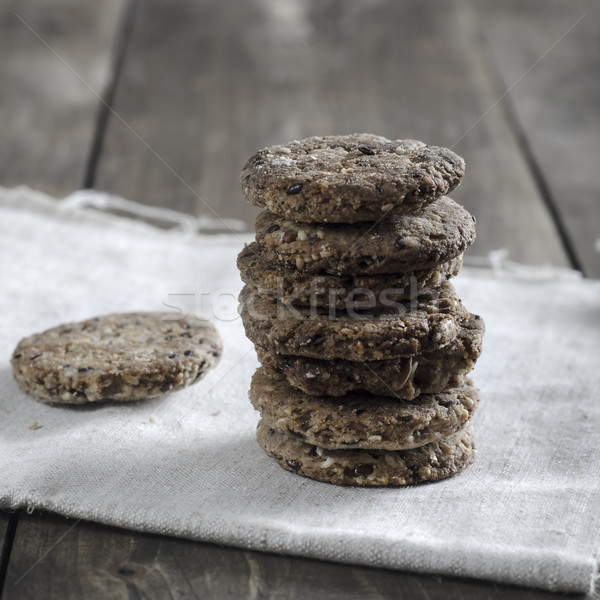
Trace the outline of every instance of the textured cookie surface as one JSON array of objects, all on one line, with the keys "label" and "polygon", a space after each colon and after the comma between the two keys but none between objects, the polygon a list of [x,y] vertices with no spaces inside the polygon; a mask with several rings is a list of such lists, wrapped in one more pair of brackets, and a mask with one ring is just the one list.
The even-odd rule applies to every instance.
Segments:
[{"label": "textured cookie surface", "polygon": [[443,197],[414,213],[399,216],[391,215],[376,223],[344,224],[328,224],[302,223],[283,218],[269,211],[263,211],[256,219],[256,242],[270,260],[280,262],[301,272],[310,274],[327,273],[335,275],[368,275],[398,273],[434,268],[462,254],[475,240],[475,225],[472,216],[462,207],[447,197]]},{"label": "textured cookie surface", "polygon": [[365,391],[375,394],[411,400],[423,393],[435,393],[463,385],[466,376],[473,368],[481,352],[483,335],[485,328],[483,320],[476,315],[469,315],[460,321],[458,335],[448,345],[437,351],[410,357],[402,357],[390,360],[352,361],[339,359],[326,360],[278,354],[257,348],[257,355],[267,375],[272,379],[285,378],[291,386],[311,395],[342,396],[353,391]]},{"label": "textured cookie surface", "polygon": [[282,216],[304,222],[352,223],[362,221],[374,221],[386,214],[401,214],[412,211],[455,189],[462,180],[465,165],[463,159],[448,149],[424,144],[414,140],[392,140],[369,134],[353,134],[342,136],[315,137],[263,149],[250,158],[244,167],[241,176],[242,189],[248,201]]},{"label": "textured cookie surface", "polygon": [[237,263],[242,280],[256,288],[262,294],[277,298],[285,304],[304,306],[332,306],[345,309],[370,305],[374,306],[412,297],[425,288],[438,286],[444,281],[457,275],[462,265],[462,255],[430,269],[385,275],[348,275],[344,277],[326,274],[312,275],[275,261],[262,252],[259,246],[254,242],[243,249],[239,254]]},{"label": "textured cookie surface", "polygon": [[249,394],[252,404],[260,413],[266,425],[287,435],[326,449],[348,449],[352,448],[393,450],[410,449],[441,440],[455,433],[464,426],[475,410],[479,401],[478,391],[470,381],[462,387],[435,394],[424,394],[410,402],[384,396],[376,396],[364,393],[352,394],[339,398],[324,396],[310,396],[293,388],[287,382],[270,380],[260,367],[253,377]]},{"label": "textured cookie surface", "polygon": [[98,317],[75,323],[64,324],[26,338],[19,343],[12,356],[13,375],[22,390],[42,402],[78,404],[105,400],[132,401],[156,396],[185,387],[201,379],[207,371],[218,363],[222,350],[221,340],[214,326],[207,320],[191,317],[183,319],[172,313],[121,313]]},{"label": "textured cookie surface", "polygon": [[240,295],[240,312],[247,336],[256,346],[281,354],[326,359],[338,358],[357,361],[378,360],[417,355],[444,347],[456,337],[461,321],[467,314],[451,283],[445,282],[438,288],[411,300],[395,303],[394,307],[352,314],[341,311],[332,318],[331,309],[319,311],[314,307],[291,307],[279,304],[246,285]]},{"label": "textured cookie surface", "polygon": [[265,452],[274,459],[286,470],[321,481],[337,484],[359,486],[401,486],[440,480],[456,474],[472,463],[475,457],[475,449],[471,421],[467,423],[463,429],[448,438],[410,450],[328,450],[287,436],[268,426],[261,419],[257,431],[257,440]]}]

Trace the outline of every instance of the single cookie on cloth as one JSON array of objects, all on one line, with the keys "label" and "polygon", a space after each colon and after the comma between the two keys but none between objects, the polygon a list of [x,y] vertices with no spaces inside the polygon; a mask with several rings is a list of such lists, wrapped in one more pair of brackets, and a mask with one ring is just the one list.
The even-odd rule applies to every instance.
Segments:
[{"label": "single cookie on cloth", "polygon": [[261,418],[257,430],[257,439],[264,452],[277,461],[284,469],[313,479],[336,484],[358,486],[402,486],[443,479],[457,474],[473,462],[476,453],[471,421],[467,422],[464,428],[443,440],[408,450],[329,450],[289,437],[270,427]]},{"label": "single cookie on cloth", "polygon": [[462,265],[462,255],[429,269],[382,275],[370,275],[351,274],[344,277],[327,274],[311,275],[272,260],[253,242],[242,250],[238,257],[237,264],[242,280],[256,288],[261,293],[278,299],[285,304],[304,306],[333,306],[337,308],[351,308],[372,301],[375,307],[383,302],[393,302],[415,296],[418,292],[426,288],[439,286],[442,282],[457,275]]},{"label": "single cookie on cloth", "polygon": [[247,284],[240,294],[240,312],[247,336],[256,346],[281,354],[324,359],[338,359],[362,361],[387,359],[420,354],[443,348],[455,338],[467,313],[451,284],[446,281],[438,288],[411,300],[399,302],[388,308],[377,308],[361,313],[350,314],[343,311],[332,317],[331,310],[301,307],[289,307],[262,295]]},{"label": "single cookie on cloth", "polygon": [[466,375],[473,369],[482,349],[482,340],[485,329],[484,321],[478,316],[471,314],[460,321],[457,337],[442,349],[421,355],[385,360],[355,361],[339,359],[327,360],[279,354],[256,347],[257,355],[267,375],[273,380],[285,378],[291,386],[311,395],[343,396],[351,391],[365,391],[379,395],[386,395],[411,401],[422,393],[435,393],[463,385]]},{"label": "single cookie on cloth", "polygon": [[99,401],[134,401],[157,396],[186,387],[198,381],[219,362],[222,350],[222,342],[217,330],[208,320],[190,316],[183,318],[176,313],[137,312],[112,314],[74,323],[63,324],[21,340],[14,352],[11,361],[14,377],[23,391],[40,401],[50,403],[80,404]]},{"label": "single cookie on cloth", "polygon": [[252,378],[249,397],[255,409],[259,411],[266,425],[286,435],[326,449],[380,449],[391,450],[410,449],[441,440],[455,433],[464,426],[474,412],[479,402],[479,392],[469,380],[465,385],[436,394],[424,394],[410,402],[384,396],[376,396],[368,394],[351,394],[341,398],[325,396],[310,396],[291,387],[287,382],[270,380],[262,369],[258,369]]},{"label": "single cookie on cloth", "polygon": [[283,218],[269,211],[264,211],[256,218],[256,242],[270,262],[279,262],[300,272],[309,274],[356,275],[375,275],[412,272],[416,270],[433,269],[461,255],[475,241],[475,223],[469,212],[448,197],[443,197],[411,214],[389,216],[375,223],[345,224],[329,224],[303,223]]},{"label": "single cookie on cloth", "polygon": [[260,150],[248,160],[241,174],[242,191],[250,203],[291,219],[304,222],[353,223],[363,221],[375,221],[385,214],[402,214],[413,211],[450,192],[461,183],[465,166],[463,159],[449,149],[427,145],[417,140],[391,140],[371,134],[353,134],[336,136],[313,137]]}]

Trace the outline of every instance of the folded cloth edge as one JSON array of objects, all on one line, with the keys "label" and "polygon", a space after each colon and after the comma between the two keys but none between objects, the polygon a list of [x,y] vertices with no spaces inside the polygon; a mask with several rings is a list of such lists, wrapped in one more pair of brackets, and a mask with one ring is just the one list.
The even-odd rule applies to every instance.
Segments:
[{"label": "folded cloth edge", "polygon": [[[457,542],[454,547],[438,546],[431,542],[404,540],[390,551],[389,540],[362,535],[360,541],[342,532],[333,533],[334,543],[342,552],[334,555],[331,551],[332,531],[304,533],[302,547],[298,547],[298,541],[293,529],[279,524],[237,523],[233,520],[199,515],[174,522],[171,515],[158,510],[145,510],[121,519],[108,507],[100,507],[96,504],[87,505],[58,503],[32,495],[23,503],[18,503],[9,497],[0,497],[0,505],[10,510],[26,507],[28,512],[41,509],[50,511],[81,521],[90,521],[131,530],[232,546],[244,549],[357,565],[425,574],[493,581],[505,585],[509,584],[548,590],[553,592],[593,594],[598,576],[598,562],[594,557],[562,554],[542,549],[532,555],[531,549],[523,550],[517,547],[510,552],[484,544],[466,549]],[[440,561],[434,574],[429,566],[421,566],[419,558],[424,548]],[[147,521],[166,523],[164,527],[147,527]],[[494,571],[489,568],[492,563],[495,567]],[[546,585],[539,584],[542,578]]]}]

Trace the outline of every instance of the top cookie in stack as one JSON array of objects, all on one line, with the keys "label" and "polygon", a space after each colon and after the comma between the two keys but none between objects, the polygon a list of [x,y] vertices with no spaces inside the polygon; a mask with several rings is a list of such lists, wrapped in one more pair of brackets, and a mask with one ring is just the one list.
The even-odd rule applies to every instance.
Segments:
[{"label": "top cookie in stack", "polygon": [[455,474],[471,462],[475,453],[469,419],[478,404],[478,392],[466,376],[480,353],[484,327],[481,319],[468,313],[448,280],[459,272],[463,252],[475,238],[474,220],[466,210],[444,195],[458,186],[464,174],[464,160],[449,150],[412,140],[391,141],[368,133],[343,136],[315,137],[261,150],[247,161],[241,176],[244,194],[251,203],[267,209],[256,220],[256,241],[239,253],[238,266],[246,286],[240,296],[242,320],[263,366],[255,373],[250,392],[251,401],[262,414],[257,437],[264,450],[288,470],[328,482],[355,485],[402,485],[439,479]]},{"label": "top cookie in stack", "polygon": [[249,159],[241,174],[243,192],[249,202],[286,218],[309,223],[353,223],[379,220],[382,215],[398,215],[414,212],[455,189],[461,183],[465,166],[463,159],[448,149],[428,145],[416,140],[392,140],[369,134],[354,134],[343,136],[313,137],[261,150]]}]

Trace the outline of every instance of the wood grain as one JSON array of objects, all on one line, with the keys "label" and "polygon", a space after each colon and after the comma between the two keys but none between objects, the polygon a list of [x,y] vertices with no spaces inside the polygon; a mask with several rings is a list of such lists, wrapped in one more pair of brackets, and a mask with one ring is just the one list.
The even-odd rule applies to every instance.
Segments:
[{"label": "wood grain", "polygon": [[10,556],[10,552],[12,547],[12,536],[9,535],[9,523],[11,519],[11,513],[4,511],[0,511],[0,595],[1,595]]},{"label": "wood grain", "polygon": [[216,598],[223,600],[246,598],[285,598],[289,600],[367,598],[374,600],[404,598],[497,600],[549,600],[556,596],[545,592],[500,586],[484,582],[436,578],[382,570],[348,566],[312,560],[263,554],[146,534],[139,534],[86,522],[75,523],[53,514],[25,516],[21,519],[3,594],[3,600],[24,600],[46,598],[101,600],[108,598],[112,600],[138,598],[163,600],[167,598]]},{"label": "wood grain", "polygon": [[488,47],[488,51],[505,90],[518,81],[507,96],[508,107],[525,153],[530,152],[532,160],[539,171],[540,182],[548,202],[556,208],[557,217],[573,247],[576,262],[589,276],[600,277],[600,249],[597,245],[600,235],[600,179],[598,167],[600,154],[600,55],[598,41],[600,37],[600,5],[595,0],[549,1],[542,6],[533,0],[512,0],[501,4],[488,0],[477,2],[478,13]]},{"label": "wood grain", "polygon": [[[513,259],[531,263],[568,264],[555,229],[500,107],[488,111],[497,99],[482,59],[479,26],[462,2],[411,2],[339,0],[284,3],[267,0],[222,3],[217,0],[182,1],[175,12],[158,0],[149,0],[141,5],[113,109],[135,132],[111,117],[95,185],[140,201],[198,213],[242,217],[251,222],[256,212],[243,202],[237,177],[246,158],[259,147],[307,135],[370,130],[391,137],[415,137],[433,143],[455,147],[468,161],[466,180],[453,195],[477,216],[480,234],[471,254],[483,254],[505,246]],[[527,222],[527,231],[514,225]]]},{"label": "wood grain", "polygon": [[97,94],[102,94],[111,76],[111,47],[126,0],[106,0],[102,2],[74,2],[70,0],[10,0],[0,4],[0,116],[2,127],[2,143],[0,147],[0,185],[9,186],[24,184],[60,196],[79,188],[83,183],[87,159],[94,133],[99,99],[77,78],[82,78]]}]

